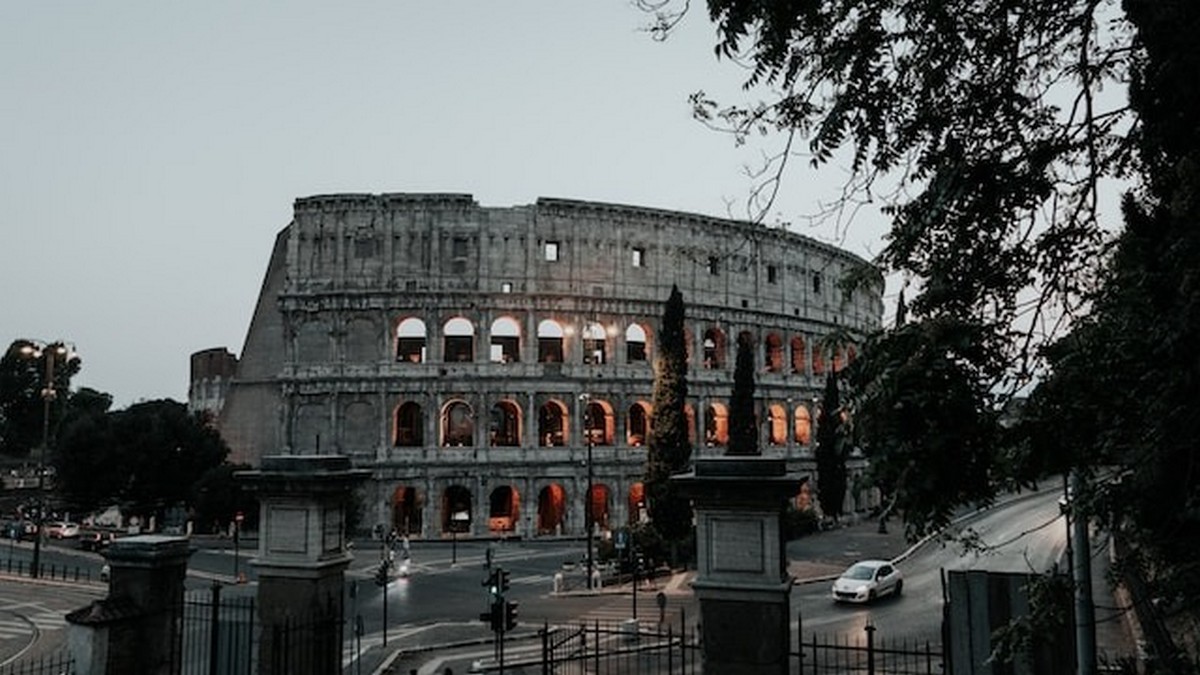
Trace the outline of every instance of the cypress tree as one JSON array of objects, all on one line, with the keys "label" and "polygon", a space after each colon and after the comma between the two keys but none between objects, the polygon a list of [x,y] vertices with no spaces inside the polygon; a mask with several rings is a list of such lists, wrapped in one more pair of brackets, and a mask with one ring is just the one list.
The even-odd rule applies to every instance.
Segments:
[{"label": "cypress tree", "polygon": [[842,507],[847,487],[847,474],[845,461],[844,442],[841,426],[840,401],[836,372],[831,368],[827,374],[826,385],[821,410],[818,416],[817,445],[815,455],[818,477],[818,497],[823,511],[826,515],[836,518],[842,515]]},{"label": "cypress tree", "polygon": [[727,455],[759,455],[760,451],[758,446],[757,425],[754,406],[755,385],[754,374],[754,344],[747,334],[739,335],[732,394],[730,399],[729,422],[730,428]]},{"label": "cypress tree", "polygon": [[653,408],[644,479],[649,513],[653,527],[672,548],[690,535],[692,522],[690,502],[679,496],[669,481],[670,475],[688,470],[692,451],[685,408],[687,394],[686,351],[684,324],[685,308],[681,292],[674,285],[665,307],[662,324],[659,334],[659,348],[655,363],[655,379],[652,402]]}]

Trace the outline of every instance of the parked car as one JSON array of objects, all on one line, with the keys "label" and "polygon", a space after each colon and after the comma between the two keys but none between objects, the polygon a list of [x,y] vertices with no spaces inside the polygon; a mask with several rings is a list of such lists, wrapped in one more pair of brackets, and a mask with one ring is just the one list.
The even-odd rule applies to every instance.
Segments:
[{"label": "parked car", "polygon": [[79,524],[70,522],[60,521],[46,523],[46,536],[55,539],[60,539],[75,538],[80,536],[81,532]]},{"label": "parked car", "polygon": [[3,537],[14,540],[31,540],[36,536],[37,528],[36,523],[26,520],[15,520],[4,523]]},{"label": "parked car", "polygon": [[85,533],[80,536],[78,544],[80,549],[87,551],[99,552],[107,548],[116,539],[115,533],[98,531]]},{"label": "parked car", "polygon": [[898,596],[902,593],[903,581],[901,572],[887,560],[864,560],[856,563],[847,569],[832,585],[832,597],[835,602],[870,602],[889,594]]}]

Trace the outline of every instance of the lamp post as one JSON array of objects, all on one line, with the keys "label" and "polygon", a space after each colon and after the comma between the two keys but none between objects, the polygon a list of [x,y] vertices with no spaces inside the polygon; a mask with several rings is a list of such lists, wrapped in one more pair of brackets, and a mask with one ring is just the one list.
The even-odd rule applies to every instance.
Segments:
[{"label": "lamp post", "polygon": [[586,464],[587,468],[587,488],[584,507],[587,565],[586,571],[587,577],[587,588],[592,590],[593,576],[593,554],[592,531],[593,527],[592,498],[594,476],[593,471],[593,439],[591,431],[590,408],[590,394],[584,393],[578,398],[583,406],[583,424],[587,450]]},{"label": "lamp post", "polygon": [[35,538],[31,568],[31,578],[38,578],[40,574],[41,548],[45,519],[46,502],[45,497],[45,477],[47,453],[49,442],[51,405],[57,396],[54,380],[55,363],[58,355],[66,355],[70,352],[64,343],[57,342],[39,346],[35,344],[28,345],[22,348],[22,353],[33,358],[42,358],[44,362],[43,385],[41,392],[43,403],[43,420],[42,439],[38,469],[38,513],[36,521],[37,529]]}]

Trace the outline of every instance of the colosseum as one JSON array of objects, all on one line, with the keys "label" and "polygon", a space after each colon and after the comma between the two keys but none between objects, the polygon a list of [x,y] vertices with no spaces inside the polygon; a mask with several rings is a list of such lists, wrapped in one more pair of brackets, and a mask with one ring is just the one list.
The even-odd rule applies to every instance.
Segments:
[{"label": "colosseum", "polygon": [[827,368],[837,369],[855,356],[855,341],[880,324],[883,285],[847,293],[837,280],[865,260],[834,247],[782,229],[720,218],[643,207],[547,198],[528,206],[483,207],[466,194],[337,194],[296,199],[293,221],[278,234],[240,358],[219,349],[194,354],[190,399],[219,406],[218,423],[236,461],[255,463],[264,454],[340,453],[371,472],[362,522],[421,537],[482,536],[580,536],[588,519],[602,533],[646,517],[641,481],[650,416],[656,329],[672,285],[678,285],[686,302],[691,433],[698,457],[724,453],[736,339],[745,332],[758,344],[756,390],[764,455],[786,458],[790,471],[812,473],[813,419]]}]

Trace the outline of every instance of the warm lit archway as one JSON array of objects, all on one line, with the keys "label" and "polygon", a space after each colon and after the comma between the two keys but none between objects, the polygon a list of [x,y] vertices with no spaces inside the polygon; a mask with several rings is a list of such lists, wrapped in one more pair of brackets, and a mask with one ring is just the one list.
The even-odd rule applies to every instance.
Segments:
[{"label": "warm lit archway", "polygon": [[567,408],[561,401],[552,400],[547,402],[538,410],[538,445],[544,447],[558,447],[565,446],[569,439],[567,424]]},{"label": "warm lit archway", "polygon": [[488,529],[492,532],[511,532],[515,530],[520,516],[520,503],[519,494],[516,489],[509,485],[504,485],[496,488],[491,492],[489,499],[489,510]]},{"label": "warm lit archway", "polygon": [[451,485],[444,490],[442,498],[441,529],[443,534],[455,533],[459,534],[471,532],[472,510],[471,492],[465,487],[460,485]]},{"label": "warm lit archway", "polygon": [[421,534],[423,522],[424,495],[413,486],[400,485],[394,490],[391,501],[391,513],[392,529],[399,534]]},{"label": "warm lit archway", "polygon": [[566,492],[559,483],[553,483],[541,489],[538,498],[538,508],[537,535],[557,535],[562,534],[566,511]]}]

